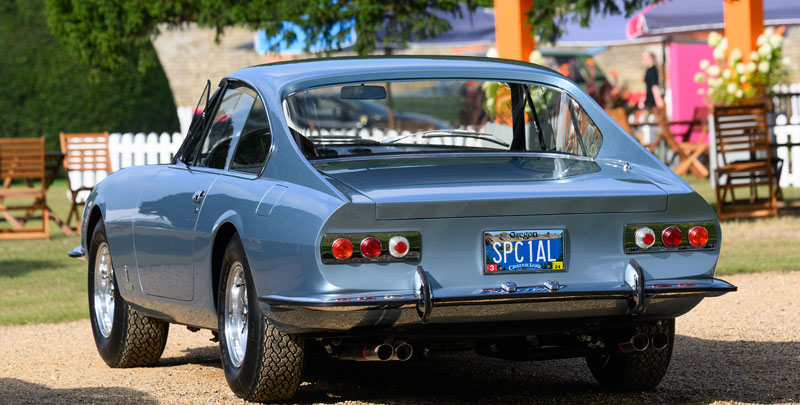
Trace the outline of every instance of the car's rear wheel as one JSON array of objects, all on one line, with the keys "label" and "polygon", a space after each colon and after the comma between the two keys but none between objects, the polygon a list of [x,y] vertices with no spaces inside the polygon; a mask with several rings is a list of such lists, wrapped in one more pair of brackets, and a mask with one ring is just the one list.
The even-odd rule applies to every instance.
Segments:
[{"label": "car's rear wheel", "polygon": [[[651,342],[644,351],[634,351],[629,353],[599,354],[587,356],[587,363],[596,380],[607,390],[616,392],[625,391],[648,391],[656,388],[666,373],[671,357],[674,341],[674,318],[654,324],[636,327],[636,333],[643,333],[651,337]],[[653,337],[665,341],[654,344]]]},{"label": "car's rear wheel", "polygon": [[300,338],[282,333],[263,316],[257,298],[254,284],[239,235],[234,235],[227,247],[222,265],[218,298],[218,323],[222,362],[228,384],[234,393],[245,400],[262,402],[286,400],[294,395],[300,383],[304,354],[304,341]]},{"label": "car's rear wheel", "polygon": [[101,219],[94,229],[89,243],[88,268],[88,293],[91,323],[95,342],[99,353],[105,362],[112,367],[133,367],[153,365],[158,361],[164,349],[167,340],[169,323],[143,315],[128,305],[121,296],[118,289],[111,255],[103,221]]}]

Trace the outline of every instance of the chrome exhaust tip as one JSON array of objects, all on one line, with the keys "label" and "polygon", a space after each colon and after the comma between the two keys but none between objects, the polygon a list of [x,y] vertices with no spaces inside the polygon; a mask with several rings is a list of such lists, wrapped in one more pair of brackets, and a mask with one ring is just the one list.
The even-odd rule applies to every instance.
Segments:
[{"label": "chrome exhaust tip", "polygon": [[650,343],[650,338],[646,334],[642,333],[637,333],[627,340],[620,340],[618,345],[621,352],[624,353],[630,353],[636,351],[641,352],[647,349]]},{"label": "chrome exhaust tip", "polygon": [[365,360],[372,360],[387,361],[391,359],[395,354],[395,350],[393,346],[387,343],[383,343],[373,347],[366,346],[363,351],[363,356]]},{"label": "chrome exhaust tip", "polygon": [[652,345],[654,349],[659,351],[663,350],[667,348],[669,344],[669,338],[667,334],[662,332],[659,332],[652,336],[650,340]]},{"label": "chrome exhaust tip", "polygon": [[413,352],[413,347],[409,344],[405,342],[398,342],[394,347],[394,355],[392,356],[392,360],[407,361],[412,358]]},{"label": "chrome exhaust tip", "polygon": [[332,356],[340,360],[367,361],[388,361],[395,355],[393,346],[386,343],[381,343],[383,344],[361,346],[353,345],[347,345],[337,348],[332,354]]}]

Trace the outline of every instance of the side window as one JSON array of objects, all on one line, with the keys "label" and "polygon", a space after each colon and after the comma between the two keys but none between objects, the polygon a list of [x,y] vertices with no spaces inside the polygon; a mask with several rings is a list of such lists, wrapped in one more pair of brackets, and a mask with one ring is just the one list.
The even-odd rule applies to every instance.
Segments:
[{"label": "side window", "polygon": [[195,163],[196,166],[220,169],[224,169],[229,156],[231,142],[234,136],[241,133],[248,115],[257,97],[253,91],[246,87],[233,85],[226,90],[214,116],[211,121],[207,135],[201,144],[199,153]]},{"label": "side window", "polygon": [[268,154],[271,143],[271,134],[265,108],[263,103],[260,98],[256,98],[245,123],[242,133],[237,145],[231,164],[230,169],[236,171],[256,174],[260,173],[261,169],[265,162]]}]

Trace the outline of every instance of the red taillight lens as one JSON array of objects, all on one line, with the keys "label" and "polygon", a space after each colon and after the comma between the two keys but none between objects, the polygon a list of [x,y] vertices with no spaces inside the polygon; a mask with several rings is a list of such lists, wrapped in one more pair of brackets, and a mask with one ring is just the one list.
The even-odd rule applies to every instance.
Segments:
[{"label": "red taillight lens", "polygon": [[665,246],[670,248],[677,247],[681,244],[682,240],[682,233],[677,227],[673,226],[669,226],[663,230],[662,235],[662,241]]},{"label": "red taillight lens", "polygon": [[696,247],[700,247],[705,246],[708,241],[708,232],[706,228],[702,226],[695,226],[690,229],[688,235],[688,239],[691,245]]},{"label": "red taillight lens", "polygon": [[337,259],[341,260],[345,260],[351,257],[353,253],[353,246],[352,242],[348,239],[344,238],[339,238],[334,241],[331,247],[332,253]]},{"label": "red taillight lens", "polygon": [[382,246],[380,242],[377,238],[373,237],[368,237],[363,239],[360,245],[361,252],[364,257],[369,258],[375,258],[380,255],[382,250]]}]

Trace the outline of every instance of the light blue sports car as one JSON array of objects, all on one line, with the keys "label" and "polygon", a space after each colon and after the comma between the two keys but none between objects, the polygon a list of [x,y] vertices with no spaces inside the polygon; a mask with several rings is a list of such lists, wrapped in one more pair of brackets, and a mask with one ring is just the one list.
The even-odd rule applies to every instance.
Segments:
[{"label": "light blue sports car", "polygon": [[86,203],[81,227],[84,240],[70,255],[86,256],[92,329],[100,356],[112,367],[145,366],[159,361],[171,323],[212,330],[219,340],[223,367],[232,391],[253,402],[292,398],[301,383],[304,358],[313,352],[358,361],[422,360],[428,352],[450,348],[473,349],[488,356],[517,360],[584,357],[598,382],[610,390],[647,390],[655,388],[666,372],[673,347],[675,318],[694,308],[702,299],[737,290],[714,276],[722,235],[714,212],[699,195],[619,127],[580,87],[557,73],[535,65],[492,59],[441,57],[328,58],[245,68],[222,80],[216,92],[207,86],[186,140],[169,165],[132,167],[113,174],[96,187]]}]

